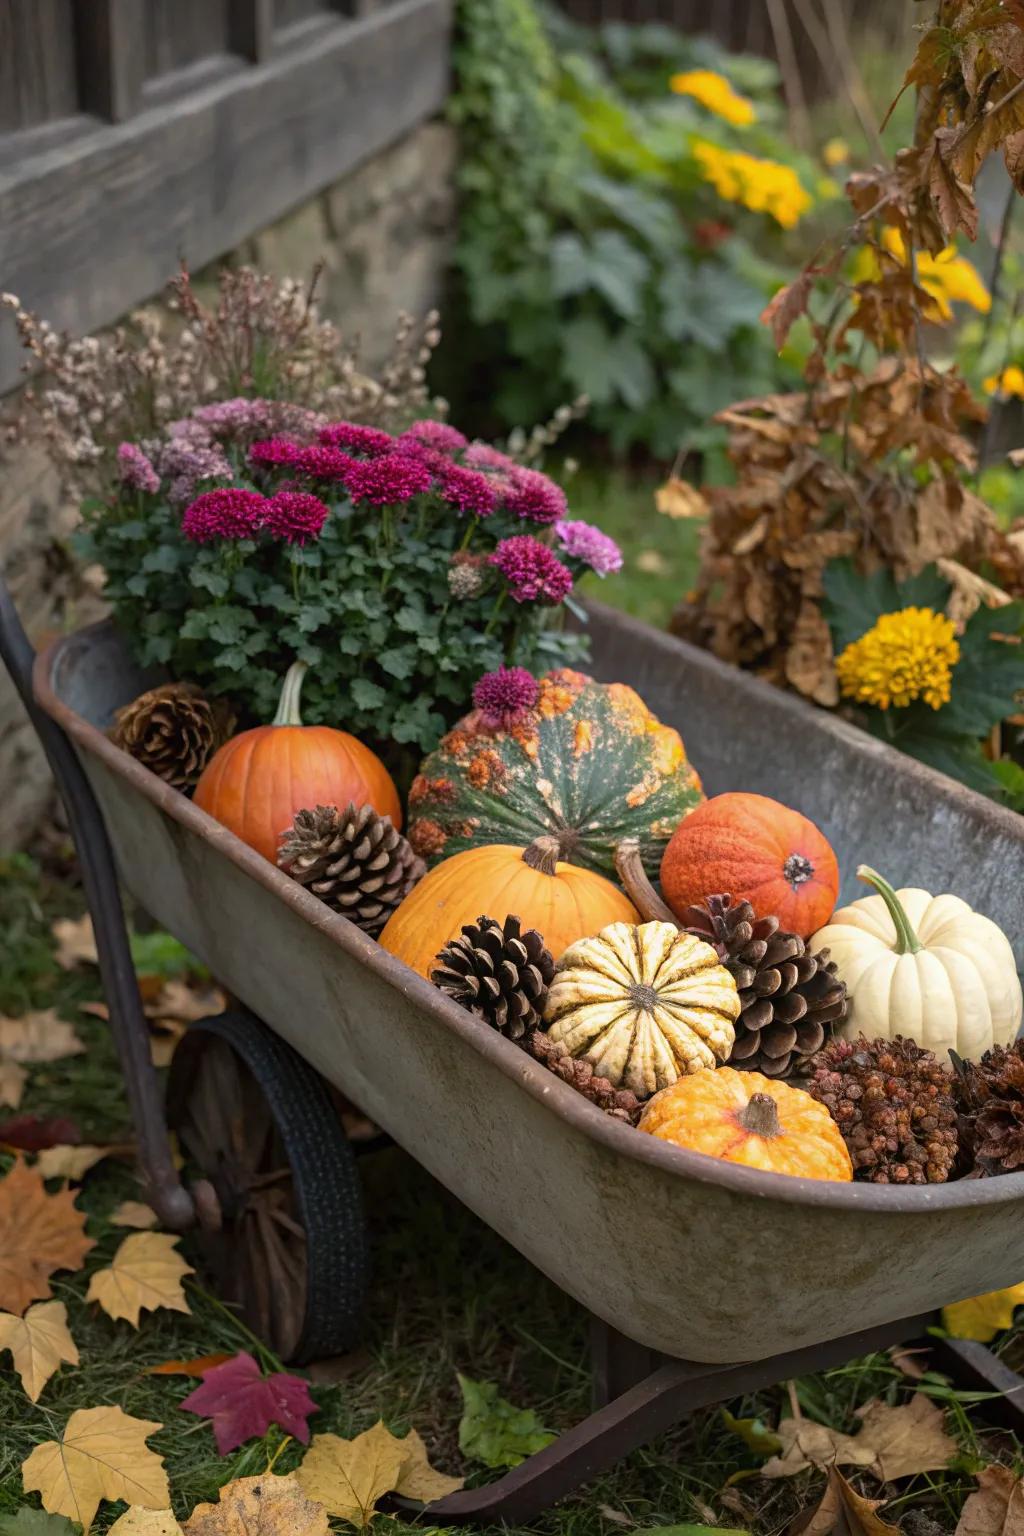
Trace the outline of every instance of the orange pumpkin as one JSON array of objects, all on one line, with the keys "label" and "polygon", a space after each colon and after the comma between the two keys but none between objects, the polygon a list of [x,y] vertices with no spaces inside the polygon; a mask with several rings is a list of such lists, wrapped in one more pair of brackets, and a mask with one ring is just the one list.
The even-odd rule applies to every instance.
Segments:
[{"label": "orange pumpkin", "polygon": [[442,946],[483,913],[502,921],[508,913],[518,915],[524,927],[538,930],[556,961],[571,944],[615,922],[638,923],[639,915],[629,900],[604,876],[558,860],[558,838],[543,834],[525,849],[509,844],[491,844],[459,852],[431,869],[395,911],[380,935],[379,944],[428,979]]},{"label": "orange pumpkin", "polygon": [[318,805],[370,805],[380,814],[389,816],[396,828],[401,826],[401,808],[397,789],[382,762],[370,749],[346,732],[323,726],[303,726],[299,710],[301,687],[307,664],[296,661],[286,675],[274,723],[241,732],[219,749],[204,771],[194,791],[194,802],[270,861],[275,862],[280,836],[290,827],[296,811]]},{"label": "orange pumpkin", "polygon": [[829,920],[838,898],[839,872],[836,857],[826,838],[808,818],[768,797],[749,793],[725,793],[703,803],[686,816],[675,831],[663,855],[660,874],[664,897],[680,918],[688,905],[702,902],[708,895],[729,893],[736,901],[749,900],[758,917],[778,916],[782,928],[806,939]]},{"label": "orange pumpkin", "polygon": [[724,1067],[681,1077],[650,1099],[639,1123],[639,1129],[681,1147],[768,1172],[833,1181],[851,1181],[853,1176],[851,1159],[841,1133],[825,1107],[800,1090],[758,1073]]}]

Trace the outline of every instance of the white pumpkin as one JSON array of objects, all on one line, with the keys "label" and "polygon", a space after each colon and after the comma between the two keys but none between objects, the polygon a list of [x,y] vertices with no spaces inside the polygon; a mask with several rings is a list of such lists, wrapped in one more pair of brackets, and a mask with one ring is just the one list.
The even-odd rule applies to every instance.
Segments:
[{"label": "white pumpkin", "polygon": [[1012,948],[1005,934],[992,920],[973,911],[963,900],[951,894],[935,895],[911,887],[897,892],[871,868],[861,865],[857,875],[878,892],[835,911],[829,923],[811,938],[809,949],[827,948],[849,992],[850,1010],[841,1031],[847,1036],[910,1037],[948,1066],[950,1049],[966,1059],[976,1059],[993,1046],[1011,1044],[1020,1029],[1024,1000]]}]

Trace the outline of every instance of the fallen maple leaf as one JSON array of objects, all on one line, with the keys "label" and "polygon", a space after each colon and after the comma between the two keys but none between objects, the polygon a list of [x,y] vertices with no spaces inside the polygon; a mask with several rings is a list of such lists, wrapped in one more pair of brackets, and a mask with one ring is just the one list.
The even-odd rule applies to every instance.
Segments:
[{"label": "fallen maple leaf", "polygon": [[12,1515],[0,1515],[0,1536],[78,1536],[78,1528],[62,1516],[49,1514],[36,1508],[24,1506]]},{"label": "fallen maple leaf", "polygon": [[190,1310],[182,1289],[182,1278],[194,1271],[176,1251],[177,1237],[171,1234],[136,1232],[121,1242],[108,1267],[97,1271],[91,1276],[86,1301],[96,1301],[111,1318],[126,1320],[137,1329],[141,1311],[161,1308],[189,1314]]},{"label": "fallen maple leaf", "polygon": [[789,1477],[804,1471],[812,1465],[823,1468],[833,1465],[870,1466],[875,1462],[876,1452],[874,1445],[858,1444],[858,1437],[851,1436],[804,1418],[786,1418],[779,1423],[777,1434],[783,1445],[782,1453],[765,1462],[759,1470],[759,1475],[771,1479]]},{"label": "fallen maple leaf", "polygon": [[399,1478],[392,1491],[409,1498],[425,1503],[430,1503],[462,1488],[464,1484],[464,1479],[444,1474],[431,1466],[424,1443],[416,1430],[412,1429],[398,1443],[406,1453],[400,1469]]},{"label": "fallen maple leaf", "polygon": [[157,1223],[157,1216],[150,1206],[142,1202],[125,1200],[110,1215],[109,1220],[111,1225],[146,1230],[151,1228]]},{"label": "fallen maple leaf", "polygon": [[34,1167],[44,1180],[60,1178],[79,1183],[88,1171],[102,1160],[123,1150],[119,1147],[102,1147],[85,1144],[75,1145],[57,1145],[45,1148],[38,1155]]},{"label": "fallen maple leaf", "polygon": [[698,490],[680,477],[671,476],[664,485],[655,490],[655,505],[658,512],[673,519],[683,519],[707,517],[710,509],[706,500]]},{"label": "fallen maple leaf", "polygon": [[383,1495],[397,1488],[406,1456],[406,1447],[379,1422],[350,1440],[331,1434],[317,1435],[295,1475],[305,1493],[324,1506],[329,1514],[364,1529],[372,1520],[377,1502]]},{"label": "fallen maple leaf", "polygon": [[19,1018],[0,1017],[0,1056],[19,1063],[38,1063],[51,1062],[84,1053],[85,1047],[70,1024],[58,1017],[56,1010],[51,1009],[26,1014]]},{"label": "fallen maple leaf", "polygon": [[788,1536],[898,1536],[898,1528],[882,1520],[876,1512],[887,1500],[869,1500],[858,1493],[833,1465],[828,1471],[828,1481],[823,1497],[817,1508],[802,1515],[789,1527]]},{"label": "fallen maple leaf", "polygon": [[893,1407],[879,1401],[871,1401],[858,1411],[863,1425],[853,1437],[806,1419],[787,1418],[780,1423],[778,1432],[784,1452],[761,1467],[761,1475],[771,1478],[789,1477],[813,1465],[823,1467],[846,1465],[868,1468],[883,1482],[945,1468],[958,1449],[956,1441],[945,1432],[943,1411],[922,1393],[915,1393],[909,1402]]},{"label": "fallen maple leaf", "polygon": [[227,1004],[226,996],[222,989],[207,982],[197,984],[178,978],[172,978],[165,981],[160,992],[146,1007],[147,1015],[159,1021],[165,1020],[186,1024],[223,1012]]},{"label": "fallen maple leaf", "polygon": [[28,1168],[20,1158],[0,1184],[0,1309],[20,1316],[33,1300],[50,1298],[49,1276],[57,1270],[80,1270],[89,1251],[94,1247],[94,1241],[85,1235],[85,1215],[75,1208],[73,1192],[66,1190],[50,1195],[37,1170]]},{"label": "fallen maple leaf", "polygon": [[304,1445],[309,1443],[308,1417],[319,1408],[312,1399],[306,1381],[292,1375],[277,1373],[264,1377],[255,1359],[245,1351],[232,1359],[203,1373],[202,1384],[181,1402],[180,1407],[195,1414],[212,1418],[218,1453],[223,1456],[250,1439],[264,1436],[271,1424],[277,1424]]},{"label": "fallen maple leaf", "polygon": [[182,1536],[182,1528],[170,1509],[156,1510],[148,1509],[141,1506],[131,1506],[124,1514],[119,1517],[109,1529],[108,1536]]},{"label": "fallen maple leaf", "polygon": [[55,960],[63,970],[72,970],[80,964],[98,964],[98,955],[91,917],[86,914],[78,920],[60,919],[52,924],[51,932],[56,942]]},{"label": "fallen maple leaf", "polygon": [[323,1506],[307,1497],[294,1476],[267,1476],[237,1479],[220,1490],[219,1503],[198,1505],[184,1525],[185,1536],[330,1536],[327,1513]]},{"label": "fallen maple leaf", "polygon": [[79,1354],[67,1325],[66,1308],[60,1300],[35,1304],[22,1317],[0,1312],[0,1351],[11,1350],[14,1367],[30,1400],[35,1403],[46,1383],[63,1362],[74,1365],[79,1364]]},{"label": "fallen maple leaf", "polygon": [[954,1337],[987,1343],[1012,1325],[1015,1307],[1024,1305],[1024,1282],[1013,1287],[988,1293],[946,1306],[942,1310],[942,1323],[947,1333]]},{"label": "fallen maple leaf", "polygon": [[0,1104],[16,1110],[20,1104],[27,1078],[27,1073],[18,1063],[4,1058],[0,1058]]},{"label": "fallen maple leaf", "polygon": [[45,1509],[79,1522],[87,1536],[101,1499],[120,1500],[154,1509],[168,1508],[170,1491],[162,1459],[145,1445],[146,1439],[162,1427],[159,1423],[131,1418],[116,1406],[74,1411],[67,1422],[62,1440],[40,1443],[22,1464],[24,1491],[38,1491]]},{"label": "fallen maple leaf", "polygon": [[67,1117],[55,1117],[42,1119],[30,1114],[23,1114],[0,1123],[0,1145],[17,1151],[36,1152],[61,1144],[78,1143],[81,1133],[77,1122]]},{"label": "fallen maple leaf", "polygon": [[496,1383],[477,1381],[459,1374],[457,1379],[463,1396],[464,1408],[459,1427],[459,1447],[464,1455],[494,1469],[501,1467],[513,1468],[533,1454],[551,1444],[556,1437],[544,1428],[532,1409],[519,1409],[500,1395]]},{"label": "fallen maple leaf", "polygon": [[979,1488],[966,1499],[954,1536],[1024,1536],[1024,1484],[1007,1467],[992,1465],[978,1473]]},{"label": "fallen maple leaf", "polygon": [[205,1372],[235,1358],[227,1353],[214,1353],[189,1360],[169,1360],[149,1368],[146,1374],[155,1375],[182,1375],[195,1378],[203,1376]]}]

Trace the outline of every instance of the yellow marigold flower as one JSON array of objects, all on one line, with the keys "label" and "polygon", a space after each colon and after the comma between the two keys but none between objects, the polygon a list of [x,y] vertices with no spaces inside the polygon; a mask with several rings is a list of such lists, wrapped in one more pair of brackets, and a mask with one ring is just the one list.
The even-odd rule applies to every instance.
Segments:
[{"label": "yellow marigold flower", "polygon": [[[991,296],[984,282],[970,261],[959,254],[954,246],[948,246],[935,257],[926,252],[917,252],[916,265],[918,283],[934,302],[926,313],[926,318],[937,323],[949,321],[953,317],[952,302],[964,302],[984,314],[991,309]],[[877,259],[869,249],[861,252],[855,265],[855,281],[875,280],[879,274]],[[882,234],[882,245],[903,265],[906,261],[906,252],[902,235],[895,228],[887,227]]]},{"label": "yellow marigold flower", "polygon": [[845,140],[839,136],[828,141],[824,146],[822,152],[822,158],[826,166],[830,168],[835,168],[848,162],[850,157],[849,147]]},{"label": "yellow marigold flower", "polygon": [[708,70],[693,70],[675,74],[670,79],[670,88],[674,93],[691,96],[709,111],[735,126],[748,126],[756,122],[756,114],[752,101],[735,92],[729,81],[718,73]]},{"label": "yellow marigold flower", "polygon": [[1015,364],[1006,367],[1001,374],[991,376],[985,379],[983,386],[985,392],[991,395],[997,393],[1004,397],[1013,396],[1024,399],[1024,369]]},{"label": "yellow marigold flower", "polygon": [[961,656],[952,621],[929,608],[910,607],[900,611],[883,615],[863,637],[847,646],[836,662],[836,671],[843,696],[884,709],[905,707],[920,698],[936,710],[951,699],[952,670]]},{"label": "yellow marigold flower", "polygon": [[724,200],[741,204],[754,212],[766,212],[785,228],[792,228],[813,202],[791,168],[778,162],[723,148],[700,139],[694,139],[691,148],[702,174]]}]

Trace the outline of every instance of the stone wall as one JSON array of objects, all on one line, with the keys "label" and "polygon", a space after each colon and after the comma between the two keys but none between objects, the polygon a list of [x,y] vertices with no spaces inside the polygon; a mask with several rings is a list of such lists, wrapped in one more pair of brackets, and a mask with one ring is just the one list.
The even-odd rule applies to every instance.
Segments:
[{"label": "stone wall", "polygon": [[[230,257],[281,276],[306,274],[322,260],[321,308],[349,334],[360,334],[364,359],[371,365],[386,355],[400,309],[419,316],[440,302],[454,229],[455,134],[442,122],[429,122],[248,241]],[[0,562],[29,635],[37,647],[46,638],[93,620],[103,611],[93,580],[76,570],[66,543],[78,517],[74,506],[62,502],[56,472],[37,448],[17,452],[0,470]],[[39,746],[4,670],[0,671],[0,851],[20,845],[30,835],[52,794]]]}]

